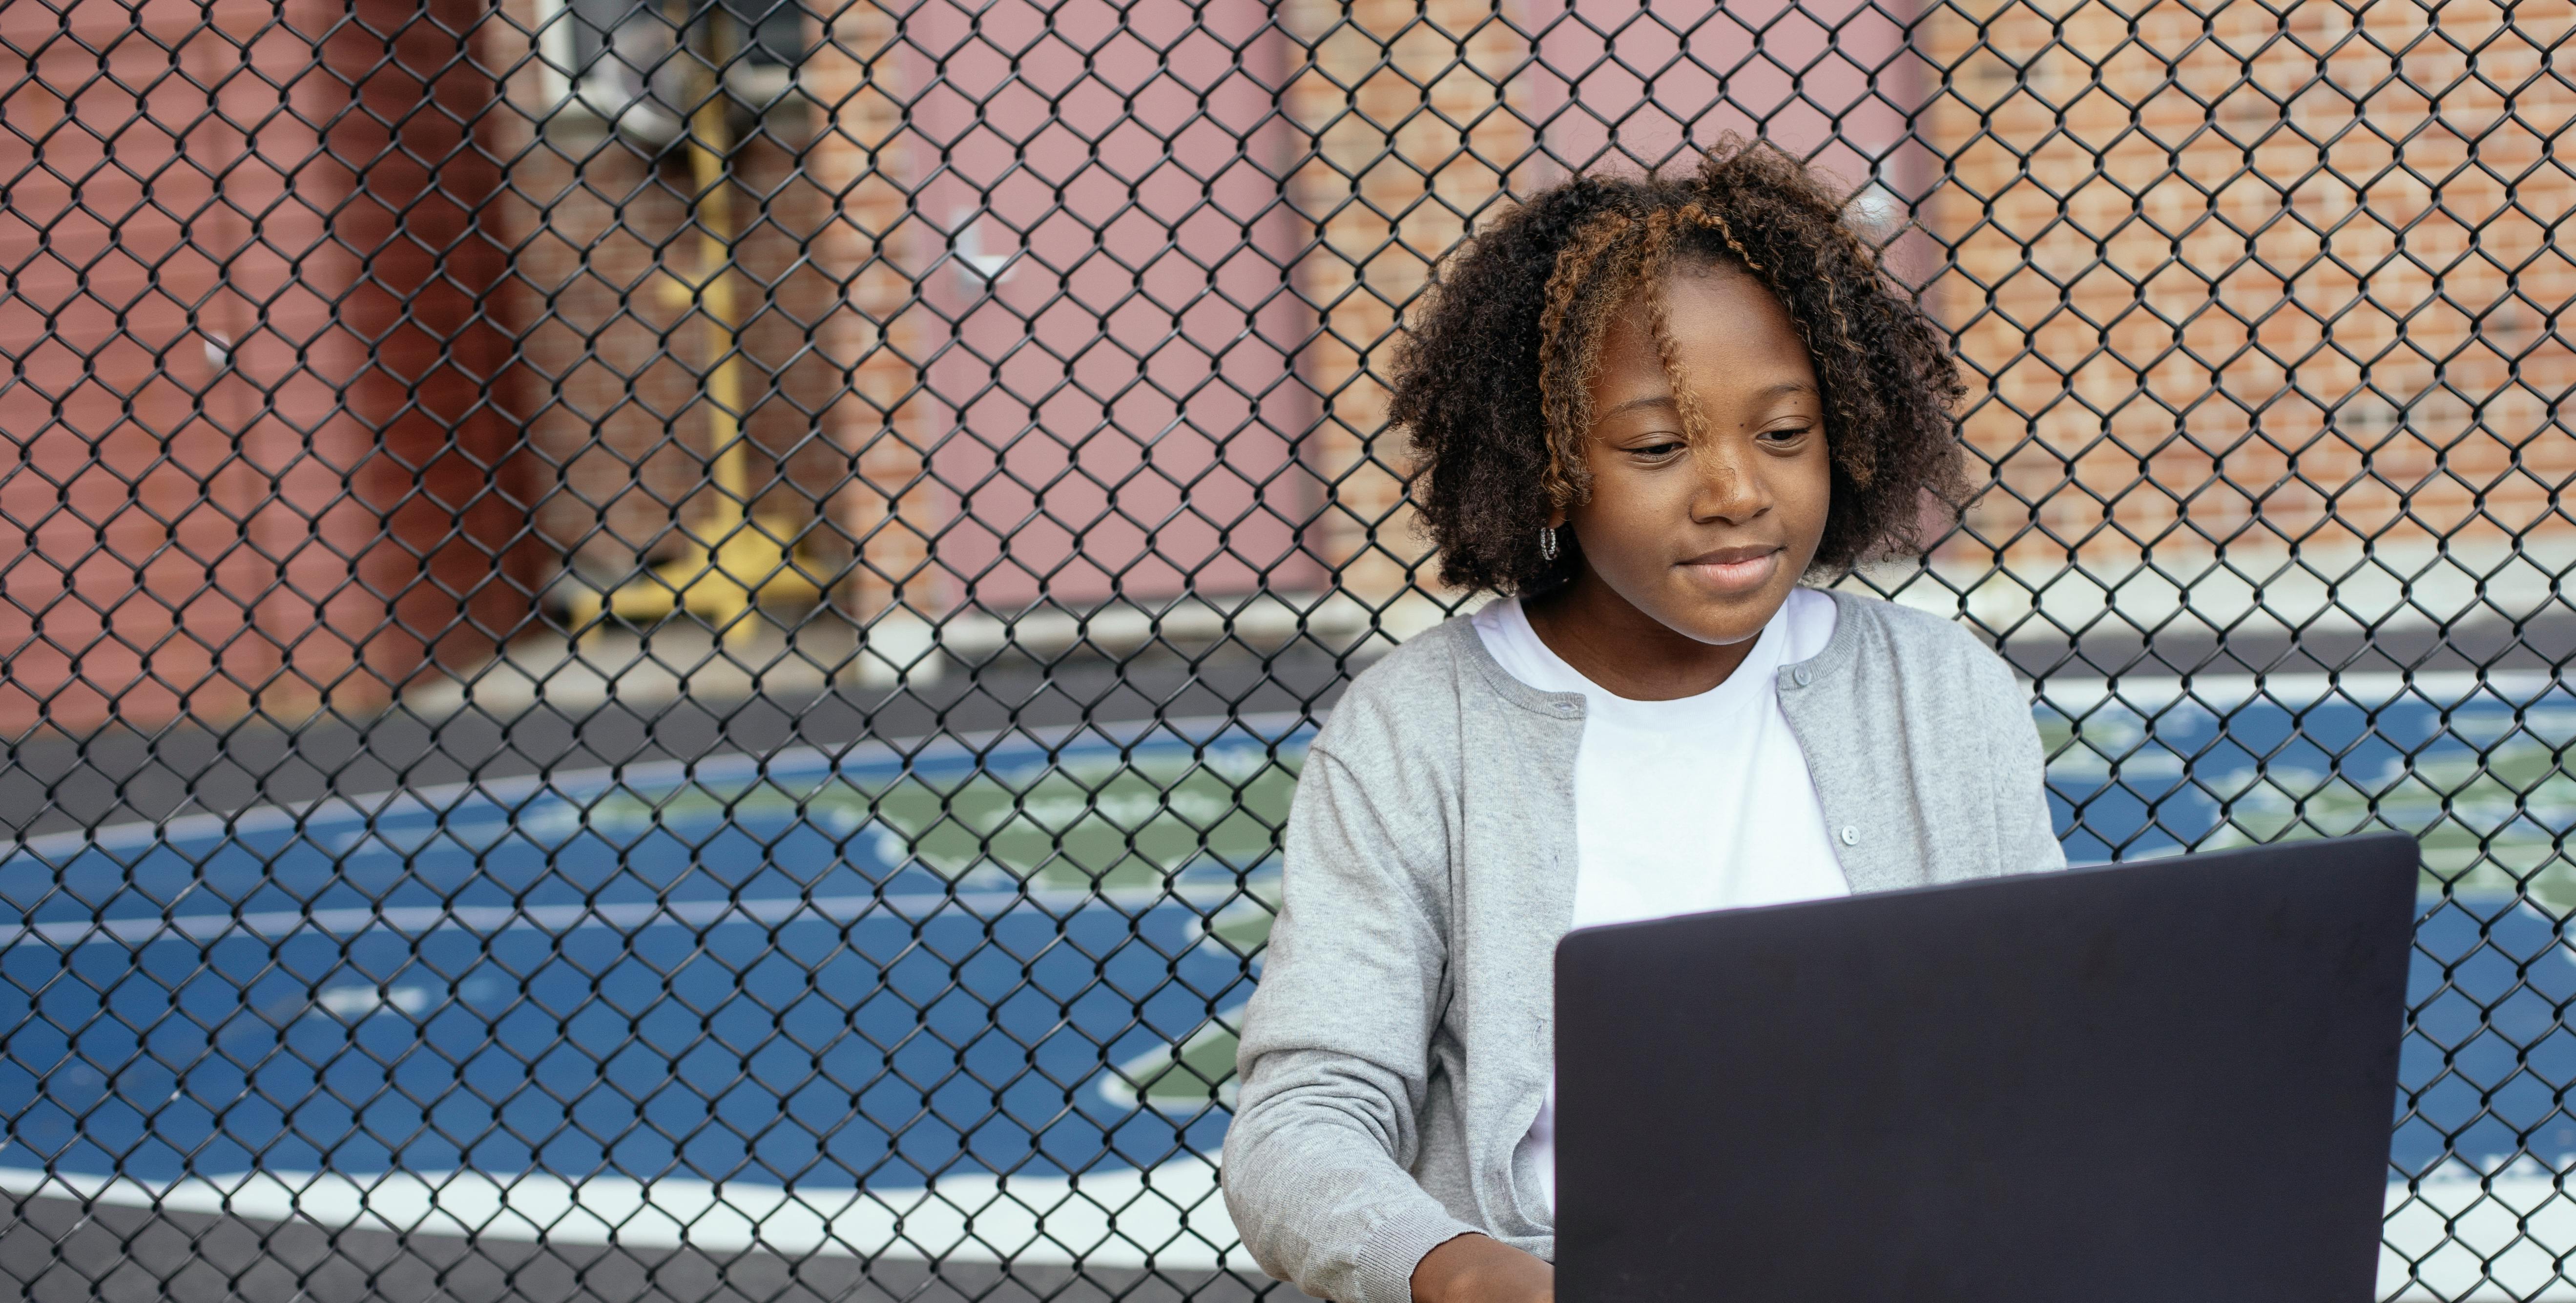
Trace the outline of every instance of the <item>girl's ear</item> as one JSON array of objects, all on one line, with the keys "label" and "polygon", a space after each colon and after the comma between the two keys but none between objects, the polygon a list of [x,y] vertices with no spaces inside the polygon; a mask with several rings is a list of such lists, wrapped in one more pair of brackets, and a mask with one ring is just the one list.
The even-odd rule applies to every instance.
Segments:
[{"label": "girl's ear", "polygon": [[1560,529],[1566,525],[1568,517],[1567,511],[1561,507],[1551,510],[1548,520],[1548,529]]}]

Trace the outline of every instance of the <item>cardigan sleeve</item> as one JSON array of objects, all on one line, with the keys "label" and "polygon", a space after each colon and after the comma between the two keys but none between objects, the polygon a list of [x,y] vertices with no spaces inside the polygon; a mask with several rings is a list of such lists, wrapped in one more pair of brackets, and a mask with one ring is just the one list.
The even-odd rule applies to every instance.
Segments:
[{"label": "cardigan sleeve", "polygon": [[2000,872],[2017,873],[2064,869],[2067,862],[2053,823],[2046,784],[2045,755],[2033,714],[2031,694],[2000,657],[1989,654],[1984,660],[1991,668],[1987,682],[1988,751],[1993,771]]},{"label": "cardigan sleeve", "polygon": [[1392,746],[1359,745],[1350,759],[1330,751],[1330,727],[1304,766],[1286,829],[1282,908],[1268,942],[1263,975],[1245,1017],[1238,1058],[1239,1100],[1224,1145],[1225,1202],[1244,1243],[1263,1270],[1335,1303],[1411,1303],[1411,1272],[1433,1247],[1473,1228],[1451,1215],[1407,1171],[1417,1155],[1445,965],[1445,929],[1440,924],[1447,858],[1437,795]]}]

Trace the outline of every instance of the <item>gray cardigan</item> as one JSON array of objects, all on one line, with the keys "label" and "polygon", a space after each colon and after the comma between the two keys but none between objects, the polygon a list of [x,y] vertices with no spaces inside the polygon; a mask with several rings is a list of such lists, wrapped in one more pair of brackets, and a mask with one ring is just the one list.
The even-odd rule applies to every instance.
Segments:
[{"label": "gray cardigan", "polygon": [[[1236,1226],[1257,1263],[1312,1295],[1345,1303],[1409,1303],[1412,1269],[1437,1244],[1472,1229],[1552,1257],[1552,1218],[1513,1155],[1540,1107],[1552,1068],[1552,949],[1571,919],[1576,850],[1571,789],[1585,711],[1581,695],[1541,693],[1508,675],[1463,617],[1420,635],[1359,676],[1313,743],[1286,828],[1284,900],[1240,1040],[1240,1099],[1224,1145],[1223,1193]],[[1957,625],[1905,608],[1837,593],[1838,625],[1821,654],[1778,671],[1779,699],[1804,752],[1849,884],[1862,892],[2063,866],[2042,787],[2043,759],[2027,696],[2001,660]]]}]

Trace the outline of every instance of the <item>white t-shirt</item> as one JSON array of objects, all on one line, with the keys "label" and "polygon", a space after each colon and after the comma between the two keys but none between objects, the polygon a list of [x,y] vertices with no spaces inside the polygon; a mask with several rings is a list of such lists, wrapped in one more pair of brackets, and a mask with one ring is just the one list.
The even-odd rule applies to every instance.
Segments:
[{"label": "white t-shirt", "polygon": [[[1577,871],[1573,925],[1579,927],[1727,908],[1793,902],[1849,894],[1801,748],[1777,700],[1777,670],[1821,653],[1833,633],[1837,608],[1827,594],[1799,587],[1769,623],[1740,667],[1712,691],[1677,701],[1636,701],[1615,696],[1584,678],[1540,640],[1516,599],[1497,599],[1472,617],[1481,641],[1507,672],[1539,691],[1582,693],[1588,709],[1574,777]],[[1553,1084],[1515,1158],[1516,1170],[1535,1175],[1549,1207],[1554,1209]]]}]

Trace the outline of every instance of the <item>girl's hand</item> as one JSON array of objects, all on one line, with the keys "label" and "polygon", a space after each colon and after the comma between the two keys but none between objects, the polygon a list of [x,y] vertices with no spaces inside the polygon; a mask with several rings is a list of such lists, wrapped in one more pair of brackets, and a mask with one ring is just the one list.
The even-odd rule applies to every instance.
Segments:
[{"label": "girl's hand", "polygon": [[1530,1254],[1480,1234],[1464,1234],[1440,1244],[1422,1259],[1410,1278],[1414,1303],[1553,1303],[1553,1266]]}]

